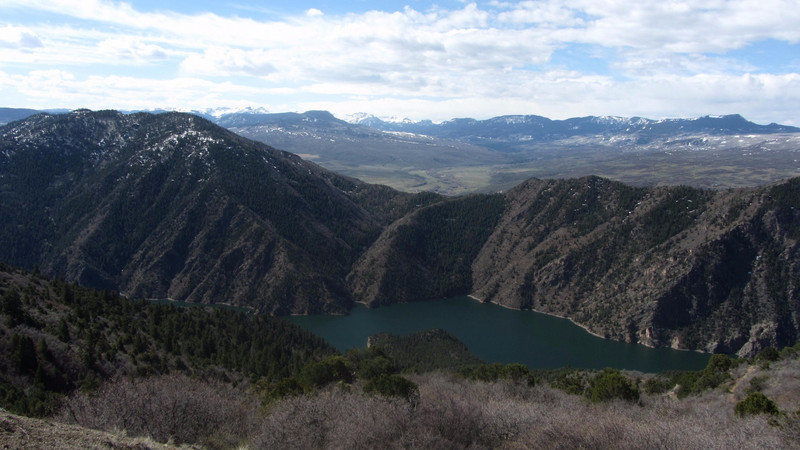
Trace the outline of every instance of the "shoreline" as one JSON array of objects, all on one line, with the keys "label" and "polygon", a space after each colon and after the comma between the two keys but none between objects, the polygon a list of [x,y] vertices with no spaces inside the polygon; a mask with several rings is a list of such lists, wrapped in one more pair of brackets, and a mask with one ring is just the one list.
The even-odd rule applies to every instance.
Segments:
[{"label": "shoreline", "polygon": [[[536,310],[535,309],[525,310],[515,308],[492,301],[487,302],[473,294],[467,294],[459,297],[466,297],[480,303],[489,303],[509,310],[521,312],[528,311],[561,319],[566,320],[579,327],[592,336],[602,339],[612,341],[633,345],[639,345],[653,349],[659,349],[663,348],[673,350],[704,354],[709,354],[709,352],[697,350],[675,348],[668,346],[657,346],[639,342],[626,342],[601,335],[592,331],[586,326],[579,323],[568,317],[553,313]],[[354,304],[360,305],[369,308],[374,308],[365,302],[354,301]],[[393,304],[417,303],[415,302],[399,302],[386,305],[382,305],[377,307],[386,306],[390,306]],[[290,314],[290,316],[303,316],[308,314]],[[341,314],[326,314],[335,316],[344,315],[348,315],[349,313]]]},{"label": "shoreline", "polygon": [[[566,320],[579,327],[591,335],[599,338],[609,340],[614,340],[596,333],[592,331],[585,326],[576,322],[570,318],[553,313],[546,312],[530,309],[530,311]],[[503,305],[499,303],[490,301],[489,303],[511,310],[516,311],[527,311],[517,308],[513,308],[509,306]],[[487,303],[487,302],[472,294],[469,294],[466,296],[472,299],[481,303]],[[638,345],[645,345],[643,344],[635,343]],[[649,346],[647,347],[653,348],[657,348]]]},{"label": "shoreline", "polygon": [[[573,319],[553,313],[545,312],[532,309],[530,311],[558,318],[564,319],[583,329],[591,335],[602,339],[628,343],[624,341],[617,341],[611,338],[606,337],[593,332],[583,325],[574,321]],[[711,354],[707,351],[676,348],[668,346],[661,347],[640,342],[636,342],[627,344],[640,345],[653,349],[666,348],[672,350],[690,352],[704,354]],[[513,311],[527,311],[520,309],[511,307],[494,302],[487,302]],[[486,303],[485,301],[472,294],[468,294],[467,297],[482,303]]]}]

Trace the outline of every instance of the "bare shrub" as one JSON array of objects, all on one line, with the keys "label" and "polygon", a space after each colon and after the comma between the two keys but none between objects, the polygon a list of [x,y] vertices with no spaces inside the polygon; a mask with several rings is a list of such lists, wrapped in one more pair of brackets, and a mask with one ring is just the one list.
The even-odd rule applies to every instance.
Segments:
[{"label": "bare shrub", "polygon": [[790,435],[770,425],[764,420],[735,418],[729,401],[722,395],[709,396],[680,400],[663,397],[650,399],[641,407],[618,401],[601,404],[578,404],[568,408],[551,406],[545,421],[528,429],[516,442],[531,448],[612,448],[627,449],[650,448],[796,448],[797,444]]},{"label": "bare shrub", "polygon": [[89,394],[80,393],[70,398],[63,407],[59,419],[86,427],[111,431],[123,431],[132,436],[147,436],[159,442],[196,443],[211,447],[231,447],[251,435],[254,421],[257,417],[257,403],[248,396],[226,385],[195,380],[180,373],[143,379],[119,379],[105,384],[96,392]]},{"label": "bare shrub", "polygon": [[463,396],[441,396],[434,401],[428,400],[421,403],[414,417],[414,434],[419,434],[438,437],[443,443],[447,443],[450,448],[464,448],[481,441],[485,423],[482,411],[474,396],[465,395]]},{"label": "bare shrub", "polygon": [[372,449],[385,447],[386,443],[397,442],[403,433],[410,418],[411,408],[407,401],[367,395],[356,390],[349,391],[333,386],[315,395],[309,396],[291,397],[273,404],[251,444],[253,448],[295,448],[299,449],[324,448]]},{"label": "bare shrub", "polygon": [[444,374],[430,374],[419,377],[421,399],[407,436],[422,435],[432,437],[445,448],[489,448],[496,447],[515,438],[526,425],[520,416],[520,405],[527,403],[525,399],[530,398],[538,389],[517,383],[512,380],[503,380],[490,383],[472,380],[467,380]]},{"label": "bare shrub", "polygon": [[542,385],[527,387],[504,381],[490,383],[467,380],[449,374],[433,373],[408,377],[419,386],[420,400],[415,408],[403,401],[365,395],[355,387],[349,390],[333,387],[318,395],[292,398],[274,404],[257,437],[252,443],[253,448],[391,448],[417,449],[544,448],[550,449],[597,448],[637,449],[644,448],[705,448],[716,449],[739,448],[797,448],[800,420],[784,420],[781,427],[771,426],[764,416],[735,417],[729,394],[716,390],[682,400],[666,396],[643,396],[639,405],[619,400],[593,404],[584,398]]}]

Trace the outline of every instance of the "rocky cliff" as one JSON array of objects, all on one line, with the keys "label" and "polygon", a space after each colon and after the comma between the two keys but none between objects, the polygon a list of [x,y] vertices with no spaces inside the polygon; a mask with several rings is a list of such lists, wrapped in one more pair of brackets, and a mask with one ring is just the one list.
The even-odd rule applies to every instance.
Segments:
[{"label": "rocky cliff", "polygon": [[[481,246],[470,263],[471,282],[463,284],[475,297],[513,308],[530,309],[567,317],[595,332],[610,338],[656,346],[750,354],[764,347],[789,345],[796,342],[800,309],[798,238],[800,234],[800,178],[758,189],[715,191],[686,187],[636,188],[596,177],[567,180],[530,180],[502,196],[503,212],[487,236],[471,235],[472,246]],[[351,285],[372,287],[357,291],[362,302],[385,303],[388,299],[413,300],[415,296],[405,294],[409,289],[436,284],[426,279],[430,264],[411,259],[408,247],[395,228],[412,227],[406,234],[429,236],[443,232],[411,217],[387,229],[350,275]],[[459,277],[455,270],[438,278],[443,281]],[[387,289],[393,296],[382,295]]]}]

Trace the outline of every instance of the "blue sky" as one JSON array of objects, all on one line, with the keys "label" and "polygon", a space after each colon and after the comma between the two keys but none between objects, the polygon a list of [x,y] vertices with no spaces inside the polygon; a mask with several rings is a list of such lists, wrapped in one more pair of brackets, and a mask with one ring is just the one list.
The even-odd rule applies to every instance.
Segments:
[{"label": "blue sky", "polygon": [[326,109],[341,117],[358,112],[415,119],[447,120],[456,117],[486,118],[506,114],[535,114],[555,118],[595,115],[638,116],[660,118],[739,113],[758,123],[775,122],[800,126],[800,12],[795,0],[713,0],[705,1],[651,0],[417,1],[224,1],[2,0],[0,8],[0,106],[42,108],[180,109],[185,110],[255,107],[275,112]]}]

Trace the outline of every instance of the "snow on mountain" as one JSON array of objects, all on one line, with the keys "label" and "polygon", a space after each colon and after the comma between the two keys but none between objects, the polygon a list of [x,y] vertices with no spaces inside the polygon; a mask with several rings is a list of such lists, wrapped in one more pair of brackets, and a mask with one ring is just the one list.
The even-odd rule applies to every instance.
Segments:
[{"label": "snow on mountain", "polygon": [[260,107],[230,108],[232,107],[218,107],[216,108],[209,108],[202,110],[180,111],[183,112],[187,112],[207,117],[212,117],[218,119],[225,115],[236,114],[265,114],[270,112],[266,108]]},{"label": "snow on mountain", "polygon": [[376,124],[384,123],[391,124],[411,124],[418,123],[408,118],[402,118],[394,116],[383,116],[379,117],[372,114],[360,112],[361,113],[357,113],[344,115],[338,118],[352,124],[369,126],[373,126]]}]

